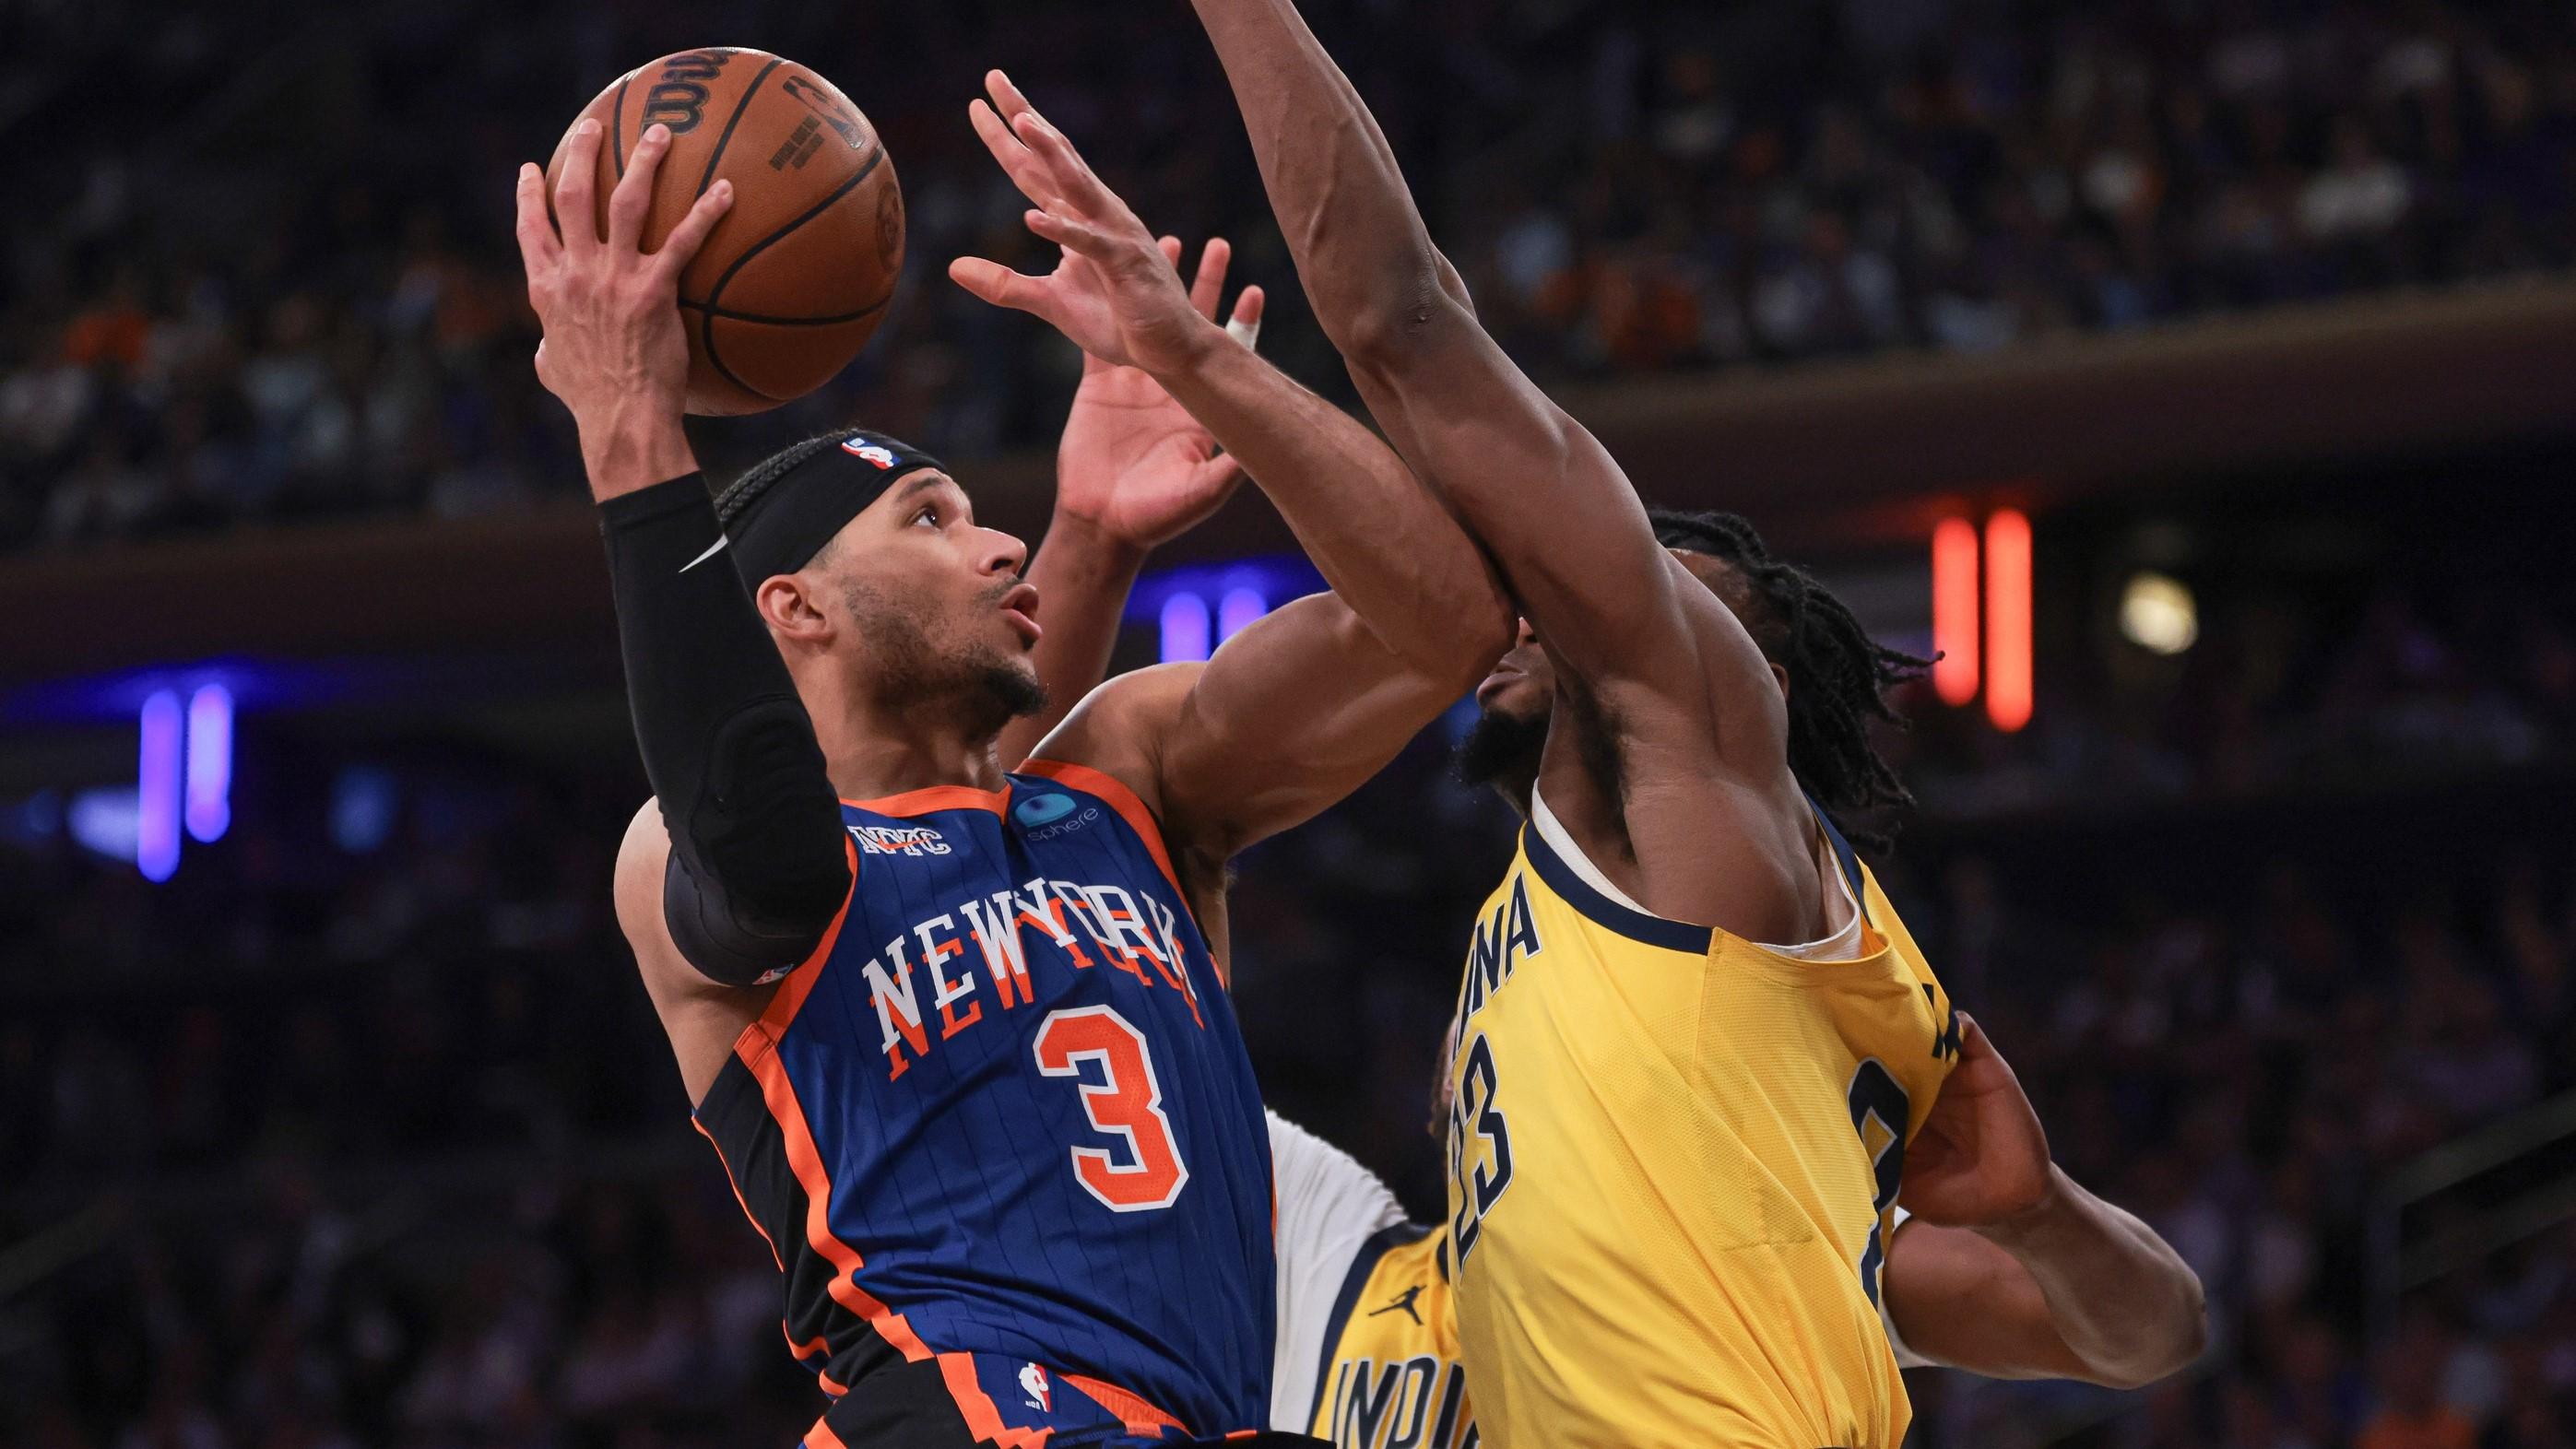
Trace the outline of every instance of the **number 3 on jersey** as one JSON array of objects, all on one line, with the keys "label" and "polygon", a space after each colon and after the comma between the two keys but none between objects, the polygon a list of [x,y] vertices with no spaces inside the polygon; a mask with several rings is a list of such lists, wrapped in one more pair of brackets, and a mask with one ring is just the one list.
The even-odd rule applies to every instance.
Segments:
[{"label": "number 3 on jersey", "polygon": [[[1107,1005],[1053,1011],[1043,1022],[1034,1039],[1035,1064],[1044,1076],[1075,1078],[1092,1128],[1125,1141],[1127,1163],[1121,1164],[1110,1150],[1090,1146],[1069,1149],[1074,1172],[1086,1191],[1114,1212],[1129,1212],[1166,1208],[1175,1202],[1190,1176],[1175,1144],[1144,1034]],[[1099,1062],[1104,1079],[1098,1083],[1082,1080],[1082,1063]]]},{"label": "number 3 on jersey", "polygon": [[[1464,1073],[1452,1103],[1448,1134],[1458,1205],[1452,1224],[1455,1261],[1462,1270],[1481,1232],[1481,1221],[1512,1182],[1513,1165],[1506,1118],[1497,1106],[1498,1080],[1489,1041],[1480,1032],[1464,1050]],[[1470,1132],[1487,1144],[1486,1152],[1470,1155]]]}]

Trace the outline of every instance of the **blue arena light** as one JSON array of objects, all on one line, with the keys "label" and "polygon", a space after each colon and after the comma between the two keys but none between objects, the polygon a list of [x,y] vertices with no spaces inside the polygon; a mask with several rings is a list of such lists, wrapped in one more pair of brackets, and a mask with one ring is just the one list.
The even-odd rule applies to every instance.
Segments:
[{"label": "blue arena light", "polygon": [[1218,609],[1218,642],[1229,639],[1269,612],[1269,605],[1263,590],[1249,585],[1238,585],[1228,589],[1221,598]]},{"label": "blue arena light", "polygon": [[1206,660],[1211,652],[1209,613],[1205,599],[1195,592],[1177,591],[1165,598],[1160,611],[1160,660],[1165,663]]},{"label": "blue arena light", "polygon": [[392,834],[399,806],[398,784],[392,771],[376,766],[353,766],[343,769],[335,781],[330,819],[331,836],[338,847],[351,854],[367,854],[383,846]]},{"label": "blue arena light", "polygon": [[71,799],[63,815],[72,840],[100,856],[121,861],[137,858],[138,804],[136,791],[130,786],[104,786],[78,792]]},{"label": "blue arena light", "polygon": [[181,707],[176,691],[160,689],[147,697],[141,709],[134,857],[143,876],[155,882],[166,881],[176,870],[180,853],[182,737]]},{"label": "blue arena light", "polygon": [[184,819],[188,835],[201,843],[212,843],[224,835],[230,821],[229,792],[232,771],[234,703],[232,694],[223,684],[207,684],[195,690],[188,705]]}]

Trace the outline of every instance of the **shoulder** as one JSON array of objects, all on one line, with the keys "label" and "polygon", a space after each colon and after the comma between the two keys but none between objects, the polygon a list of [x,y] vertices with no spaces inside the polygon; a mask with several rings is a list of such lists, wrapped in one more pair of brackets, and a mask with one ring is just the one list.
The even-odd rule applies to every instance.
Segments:
[{"label": "shoulder", "polygon": [[1084,767],[1111,777],[1159,817],[1163,812],[1160,785],[1161,744],[1189,706],[1191,693],[1204,664],[1185,662],[1154,666],[1118,675],[1094,687],[1030,755],[1030,765],[1052,762]]},{"label": "shoulder", "polygon": [[1405,1212],[1385,1183],[1346,1152],[1273,1112],[1266,1112],[1278,1198],[1278,1248],[1282,1259],[1345,1265],[1370,1236],[1405,1220]]}]

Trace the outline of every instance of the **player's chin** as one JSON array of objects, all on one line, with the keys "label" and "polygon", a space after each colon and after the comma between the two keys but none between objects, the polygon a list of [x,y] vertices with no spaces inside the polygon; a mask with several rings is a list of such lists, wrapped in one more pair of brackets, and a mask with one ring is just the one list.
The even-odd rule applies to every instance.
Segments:
[{"label": "player's chin", "polygon": [[1035,663],[1025,649],[1014,649],[986,658],[982,672],[986,689],[1009,717],[1025,717],[1043,712],[1048,702],[1048,694]]},{"label": "player's chin", "polygon": [[1521,671],[1506,669],[1497,671],[1479,686],[1473,697],[1481,714],[1520,723],[1542,714],[1546,705],[1548,692],[1544,686]]}]

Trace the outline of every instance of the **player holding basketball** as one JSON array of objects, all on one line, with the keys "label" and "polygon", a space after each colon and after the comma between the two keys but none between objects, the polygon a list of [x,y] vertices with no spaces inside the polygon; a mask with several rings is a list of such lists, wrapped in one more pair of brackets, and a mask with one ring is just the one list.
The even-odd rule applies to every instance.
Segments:
[{"label": "player holding basketball", "polygon": [[[1877,1307],[1885,1243],[1911,1147],[1921,1217],[2002,1231],[2035,1211],[2054,1224],[2088,1215],[2045,1174],[2001,1190],[1962,1171],[1960,1145],[1920,1134],[1964,1041],[1958,1017],[1885,898],[1805,788],[1832,770],[1867,794],[1893,788],[1860,729],[1882,686],[1880,653],[1802,648],[1840,623],[1811,590],[1777,597],[1751,569],[1670,552],[1618,467],[1587,432],[1545,398],[1487,336],[1422,223],[1375,122],[1287,0],[1194,0],[1236,92],[1272,201],[1317,315],[1394,444],[1493,555],[1528,626],[1523,647],[1479,693],[1487,708],[1545,722],[1519,854],[1476,925],[1459,1007],[1450,1125],[1451,1248],[1460,1334],[1485,1434],[1501,1445],[1898,1449],[1911,1414]],[[1709,550],[1731,546],[1713,519]]]},{"label": "player holding basketball", "polygon": [[[1028,652],[1040,634],[1017,540],[976,526],[966,492],[932,459],[894,440],[852,431],[789,447],[710,501],[680,423],[687,360],[673,280],[730,198],[720,182],[651,255],[636,240],[668,133],[642,135],[609,204],[607,234],[551,227],[541,173],[521,171],[518,234],[544,339],[538,372],[573,413],[608,543],[633,716],[657,802],[639,813],[618,858],[617,906],[696,1111],[785,1278],[787,1339],[836,1401],[807,1437],[808,1447],[1130,1444],[1254,1432],[1265,1420],[1272,1331],[1271,1187],[1260,1107],[1224,989],[1223,863],[1246,844],[1312,815],[1363,780],[1486,668],[1508,640],[1508,613],[1474,548],[1374,438],[1223,336],[1131,215],[1088,214],[1055,276],[1009,283],[1102,358],[1186,380],[1184,402],[1276,495],[1340,595],[1302,599],[1248,628],[1207,663],[1131,673],[1091,695],[1020,772],[1003,772],[993,742],[1040,694]],[[598,127],[585,123],[554,204],[565,217],[591,217]],[[1420,626],[1368,626],[1343,597],[1383,620],[1394,597],[1416,601]]]}]

